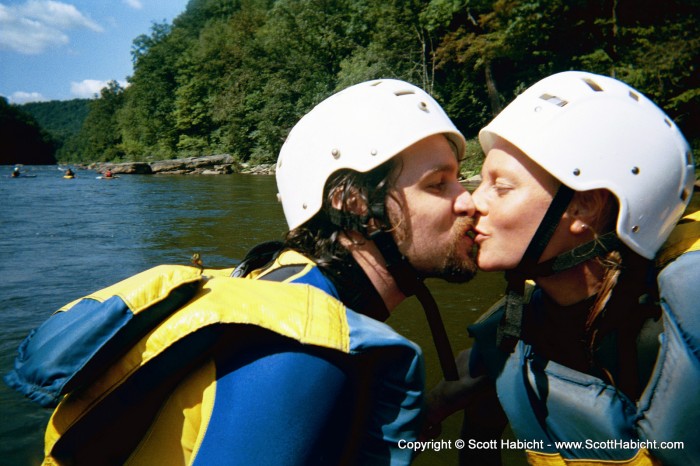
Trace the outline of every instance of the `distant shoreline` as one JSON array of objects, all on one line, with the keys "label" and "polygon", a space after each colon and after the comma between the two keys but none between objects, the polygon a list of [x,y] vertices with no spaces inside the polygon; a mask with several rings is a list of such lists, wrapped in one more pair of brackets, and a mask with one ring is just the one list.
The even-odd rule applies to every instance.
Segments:
[{"label": "distant shoreline", "polygon": [[82,167],[102,173],[109,170],[114,174],[125,174],[190,175],[226,175],[235,173],[271,175],[275,174],[275,164],[261,164],[257,165],[239,162],[229,154],[218,154],[209,156],[193,157],[146,162],[97,162],[86,165],[81,165]]}]

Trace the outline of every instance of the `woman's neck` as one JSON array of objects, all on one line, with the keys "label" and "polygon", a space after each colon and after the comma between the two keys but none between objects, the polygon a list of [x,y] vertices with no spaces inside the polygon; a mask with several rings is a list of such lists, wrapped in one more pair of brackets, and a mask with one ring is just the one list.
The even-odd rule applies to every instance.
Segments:
[{"label": "woman's neck", "polygon": [[604,268],[596,260],[589,260],[577,266],[551,276],[535,278],[535,282],[547,295],[555,303],[562,306],[569,306],[584,300],[596,294],[600,289],[604,272]]}]

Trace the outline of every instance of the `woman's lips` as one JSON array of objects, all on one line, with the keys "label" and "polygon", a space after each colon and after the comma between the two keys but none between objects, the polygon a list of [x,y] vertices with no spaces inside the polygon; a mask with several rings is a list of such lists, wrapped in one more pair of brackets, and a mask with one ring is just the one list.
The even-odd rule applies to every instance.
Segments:
[{"label": "woman's lips", "polygon": [[480,244],[488,238],[488,235],[486,235],[480,232],[475,232],[474,241],[476,244]]}]

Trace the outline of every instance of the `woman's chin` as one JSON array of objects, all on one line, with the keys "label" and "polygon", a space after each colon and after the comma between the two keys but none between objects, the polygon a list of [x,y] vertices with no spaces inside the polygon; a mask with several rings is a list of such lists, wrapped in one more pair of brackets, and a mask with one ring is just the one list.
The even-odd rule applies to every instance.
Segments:
[{"label": "woman's chin", "polygon": [[477,256],[477,265],[479,270],[485,272],[496,272],[508,270],[514,268],[518,264],[511,264],[506,262],[499,258],[490,257],[488,254],[482,254],[481,250]]}]

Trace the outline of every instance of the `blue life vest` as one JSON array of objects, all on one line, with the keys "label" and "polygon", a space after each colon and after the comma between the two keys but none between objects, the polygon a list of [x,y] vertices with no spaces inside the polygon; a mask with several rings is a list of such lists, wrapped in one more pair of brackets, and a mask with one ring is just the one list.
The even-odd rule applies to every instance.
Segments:
[{"label": "blue life vest", "polygon": [[[660,347],[652,375],[639,400],[635,402],[599,378],[577,371],[536,354],[532,346],[520,340],[511,355],[500,351],[495,344],[496,329],[504,311],[502,307],[497,306],[469,329],[476,342],[472,351],[472,365],[475,369],[481,365],[495,382],[499,400],[518,439],[526,442],[528,461],[533,465],[562,466],[572,464],[678,465],[685,466],[700,464],[700,397],[699,393],[700,381],[700,214],[696,214],[678,226],[667,245],[657,257],[663,268],[657,278],[661,300],[663,332],[660,336]],[[541,297],[536,291],[531,298],[534,306]]]},{"label": "blue life vest", "polygon": [[[368,356],[376,365],[372,378],[369,415],[362,413],[362,434],[374,447],[354,453],[359,463],[408,464],[412,459],[412,451],[398,448],[398,440],[415,440],[421,427],[423,408],[424,370],[421,349],[383,323],[346,308],[335,296],[334,287],[309,259],[291,250],[280,255],[273,266],[244,278],[232,278],[233,269],[215,270],[181,266],[160,266],[68,304],[37,329],[23,343],[13,371],[4,380],[44,406],[59,403],[47,426],[44,464],[151,464],[154,457],[162,464],[194,464],[209,428],[218,381],[218,355],[232,346],[241,354],[247,354],[246,346],[235,346],[237,341],[258,343],[249,336],[271,338],[277,342],[298,342],[310,351],[331,352],[334,358],[351,360]],[[287,266],[286,283],[265,280],[261,275],[275,273]],[[299,408],[300,413],[313,409],[314,399]],[[266,444],[271,441],[264,432],[258,433]],[[161,434],[164,441],[149,442]],[[212,445],[226,450],[226,445]]]}]

